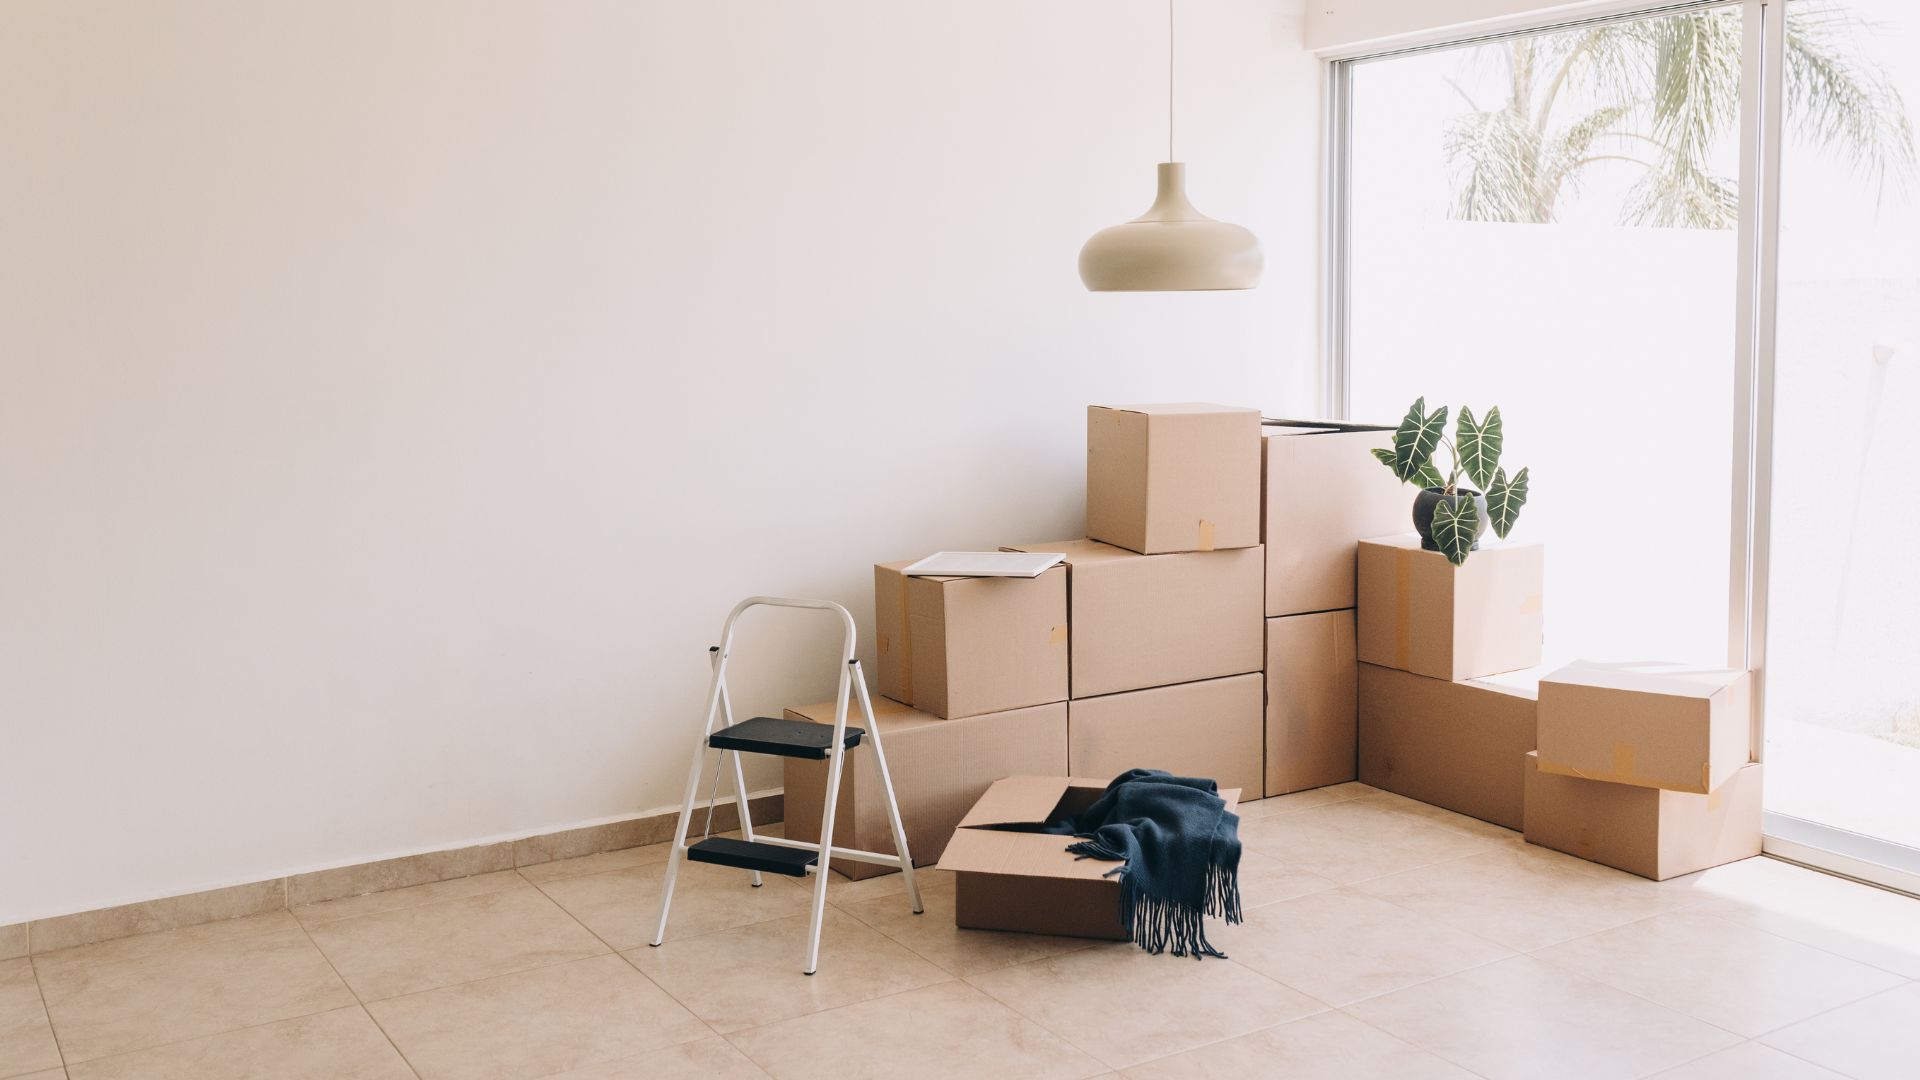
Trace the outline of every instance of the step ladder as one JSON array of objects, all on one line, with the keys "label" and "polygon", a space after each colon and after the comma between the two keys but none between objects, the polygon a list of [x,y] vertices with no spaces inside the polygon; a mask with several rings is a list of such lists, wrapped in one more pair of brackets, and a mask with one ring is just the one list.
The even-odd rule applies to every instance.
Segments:
[{"label": "step ladder", "polygon": [[[814,878],[809,931],[803,972],[810,976],[816,972],[830,868],[820,855],[900,868],[913,913],[924,912],[868,689],[855,652],[856,630],[847,609],[831,601],[752,596],[736,604],[724,623],[719,645],[710,647],[711,680],[705,703],[705,728],[695,750],[663,884],[658,923],[651,945],[658,948],[664,941],[678,870],[682,860],[750,870],[752,887],[761,887],[765,873]],[[755,607],[811,609],[837,614],[845,630],[833,725],[759,716],[735,724],[725,680],[735,624],[743,613]],[[754,835],[740,755],[747,753],[828,761],[828,775],[818,843]],[[886,804],[896,855],[835,846],[832,842],[844,755],[869,740]],[[710,835],[720,768],[731,754],[734,789],[739,811],[741,839]],[[708,750],[719,750],[707,812],[707,835],[691,846],[686,842]],[[849,704],[856,698],[865,727],[848,727]]]}]

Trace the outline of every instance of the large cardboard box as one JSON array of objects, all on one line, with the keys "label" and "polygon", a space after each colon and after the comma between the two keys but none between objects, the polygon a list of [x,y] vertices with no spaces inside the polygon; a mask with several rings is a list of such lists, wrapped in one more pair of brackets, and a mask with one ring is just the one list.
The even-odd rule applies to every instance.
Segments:
[{"label": "large cardboard box", "polygon": [[1524,689],[1484,682],[1440,680],[1363,662],[1358,667],[1358,777],[1362,783],[1515,830],[1523,826],[1526,754],[1535,748],[1535,699]]},{"label": "large cardboard box", "polygon": [[1007,550],[1064,552],[1067,560],[1070,618],[1070,697],[1079,698],[1259,671],[1263,664],[1262,548],[1257,547],[1209,552],[1143,555],[1089,539],[1019,546]]},{"label": "large cardboard box", "polygon": [[1351,608],[1356,605],[1356,546],[1359,540],[1391,534],[1409,527],[1414,493],[1371,455],[1371,449],[1391,447],[1393,428],[1308,421],[1268,420],[1263,421],[1262,541],[1267,551],[1266,613],[1269,617]]},{"label": "large cardboard box", "polygon": [[1538,754],[1529,754],[1527,767],[1525,827],[1526,841],[1655,880],[1662,880],[1761,854],[1762,764],[1750,763],[1736,770],[1726,782],[1708,794],[1693,794],[1556,775],[1537,768]]},{"label": "large cardboard box", "polygon": [[1544,548],[1538,543],[1485,542],[1459,567],[1452,566],[1440,552],[1422,550],[1417,534],[1363,540],[1358,546],[1358,656],[1361,661],[1449,681],[1467,680],[1531,667],[1540,664],[1543,622]]},{"label": "large cardboard box", "polygon": [[1266,706],[1264,792],[1268,797],[1351,781],[1357,778],[1357,673],[1354,611],[1342,610],[1267,619],[1266,642]]},{"label": "large cardboard box", "polygon": [[1068,694],[1067,570],[1059,566],[1034,578],[907,577],[901,572],[911,561],[875,565],[876,635],[879,690],[886,696],[941,717],[957,718],[1066,700]]},{"label": "large cardboard box", "polygon": [[[995,782],[966,813],[947,845],[940,866],[956,874],[956,923],[959,927],[1120,940],[1128,940],[1130,930],[1119,922],[1119,880],[1109,876],[1116,863],[1080,858],[1066,851],[1072,837],[994,829],[996,825],[1045,822],[1058,814],[1082,812],[1100,797],[1106,782],[1064,777],[1016,776]],[[1236,809],[1239,792],[1230,789],[1220,791],[1230,813]]]},{"label": "large cardboard box", "polygon": [[1243,548],[1260,544],[1260,418],[1257,409],[1190,403],[1088,408],[1087,531],[1091,538],[1146,554]]},{"label": "large cardboard box", "polygon": [[1259,672],[1236,676],[1070,701],[1068,720],[1069,773],[1077,777],[1108,780],[1132,768],[1157,768],[1179,775],[1213,778],[1220,787],[1260,791],[1261,784],[1263,680]]},{"label": "large cardboard box", "polygon": [[1629,785],[1703,794],[1717,789],[1752,760],[1750,678],[1747,672],[1654,662],[1604,663],[1580,661],[1557,670],[1540,681],[1539,768],[1544,772]]},{"label": "large cardboard box", "polygon": [[[929,865],[939,860],[948,838],[972,804],[994,781],[1009,775],[1066,772],[1067,706],[1059,703],[948,721],[880,697],[873,704],[914,865]],[[846,754],[835,823],[834,845],[882,853],[895,852],[884,796],[869,741]],[[827,778],[827,761],[787,759],[785,765],[785,836],[798,840],[818,842]],[[835,859],[832,868],[856,880],[897,871],[886,866]],[[787,718],[832,724],[834,705],[830,702],[785,710]],[[850,725],[860,726],[857,704],[850,713]]]}]

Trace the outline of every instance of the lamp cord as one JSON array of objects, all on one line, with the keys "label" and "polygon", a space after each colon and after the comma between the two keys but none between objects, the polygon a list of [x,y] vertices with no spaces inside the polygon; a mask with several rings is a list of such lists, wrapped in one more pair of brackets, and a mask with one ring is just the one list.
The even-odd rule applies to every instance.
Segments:
[{"label": "lamp cord", "polygon": [[1172,163],[1174,159],[1174,0],[1168,0],[1168,155],[1167,160]]}]

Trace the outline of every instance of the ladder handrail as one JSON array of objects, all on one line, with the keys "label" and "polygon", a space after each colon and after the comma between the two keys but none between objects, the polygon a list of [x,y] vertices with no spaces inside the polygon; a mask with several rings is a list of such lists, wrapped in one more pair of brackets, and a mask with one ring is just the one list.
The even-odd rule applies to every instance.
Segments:
[{"label": "ladder handrail", "polygon": [[740,602],[731,610],[724,623],[719,648],[723,655],[729,653],[734,626],[741,615],[753,607],[763,606],[830,611],[838,614],[845,632],[842,662],[850,662],[854,659],[856,646],[856,627],[850,612],[842,605],[834,601],[768,596],[750,596]]}]

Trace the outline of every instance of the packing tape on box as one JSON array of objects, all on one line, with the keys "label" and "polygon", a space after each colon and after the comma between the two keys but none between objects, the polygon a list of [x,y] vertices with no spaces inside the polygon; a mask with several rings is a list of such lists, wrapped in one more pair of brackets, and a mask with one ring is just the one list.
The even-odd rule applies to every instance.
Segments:
[{"label": "packing tape on box", "polygon": [[905,697],[905,704],[914,704],[913,658],[908,579],[903,581],[900,590],[900,655],[898,661],[901,674],[901,687]]},{"label": "packing tape on box", "polygon": [[1395,579],[1395,623],[1394,666],[1405,671],[1410,660],[1412,628],[1411,597],[1411,582],[1413,563],[1413,551],[1406,549],[1396,549],[1394,569]]},{"label": "packing tape on box", "polygon": [[1049,636],[1049,644],[1065,644],[1068,640],[1068,628],[1065,624],[1052,627]]},{"label": "packing tape on box", "polygon": [[1215,550],[1215,543],[1216,529],[1214,523],[1206,519],[1200,519],[1198,523],[1197,550],[1204,552],[1210,552]]}]

